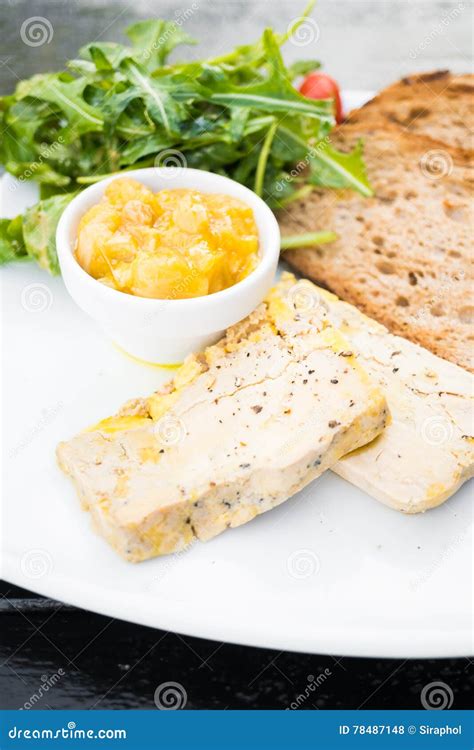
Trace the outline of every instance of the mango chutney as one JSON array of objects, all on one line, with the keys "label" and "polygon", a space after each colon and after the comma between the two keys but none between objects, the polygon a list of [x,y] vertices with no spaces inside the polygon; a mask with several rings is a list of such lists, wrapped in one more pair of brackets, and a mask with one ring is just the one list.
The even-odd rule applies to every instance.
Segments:
[{"label": "mango chutney", "polygon": [[120,291],[143,297],[165,299],[189,298],[211,294],[230,287],[243,279],[254,270],[259,261],[258,232],[252,209],[240,200],[223,194],[206,193],[191,189],[164,189],[155,193],[142,184],[132,179],[120,178],[109,183],[101,200],[83,215],[79,224],[75,255],[82,268],[97,280]]}]

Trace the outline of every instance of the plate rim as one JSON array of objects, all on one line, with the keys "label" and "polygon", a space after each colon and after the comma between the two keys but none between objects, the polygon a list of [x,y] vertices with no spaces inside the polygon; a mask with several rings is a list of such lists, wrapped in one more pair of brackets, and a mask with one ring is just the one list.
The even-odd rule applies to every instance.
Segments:
[{"label": "plate rim", "polygon": [[[193,620],[183,618],[176,610],[166,616],[166,611],[157,615],[153,608],[134,608],[133,601],[143,602],[143,591],[138,595],[127,594],[131,613],[123,610],[116,590],[110,591],[91,582],[86,586],[82,583],[72,592],[69,579],[53,578],[30,585],[29,580],[16,572],[17,567],[8,553],[0,576],[7,582],[64,603],[111,618],[183,635],[249,647],[291,652],[358,658],[464,658],[474,655],[473,636],[470,628],[423,630],[421,639],[421,631],[414,628],[385,630],[385,640],[380,644],[380,628],[368,629],[351,629],[351,642],[347,649],[340,647],[340,631],[328,627],[315,633],[315,638],[304,635],[297,644],[288,642],[288,638],[278,633],[263,632],[263,625],[256,628],[254,621],[250,626],[248,619],[238,625],[239,635],[222,631],[229,626],[216,622],[209,612],[195,611]],[[159,599],[150,599],[150,604],[158,603]],[[416,644],[416,648],[407,648],[407,644]]]}]

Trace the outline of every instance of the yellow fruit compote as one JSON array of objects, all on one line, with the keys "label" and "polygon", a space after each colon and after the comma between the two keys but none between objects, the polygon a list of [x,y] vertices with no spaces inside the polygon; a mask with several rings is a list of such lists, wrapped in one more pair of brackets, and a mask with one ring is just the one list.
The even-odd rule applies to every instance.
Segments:
[{"label": "yellow fruit compote", "polygon": [[252,209],[241,201],[223,194],[204,193],[190,189],[159,190],[156,194],[135,180],[123,178],[112,181],[106,188],[104,197],[83,216],[79,225],[75,252],[78,262],[92,277],[120,291],[143,297],[165,299],[189,298],[211,294],[234,285],[254,270],[259,261],[258,233]]}]

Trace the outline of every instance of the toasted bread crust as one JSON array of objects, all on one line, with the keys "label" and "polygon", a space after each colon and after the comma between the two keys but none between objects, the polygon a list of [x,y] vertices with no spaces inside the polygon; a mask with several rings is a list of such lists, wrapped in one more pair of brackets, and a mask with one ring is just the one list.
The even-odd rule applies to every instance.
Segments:
[{"label": "toasted bread crust", "polygon": [[455,75],[446,70],[440,70],[427,73],[408,76],[382,90],[380,93],[362,107],[350,113],[346,121],[352,123],[363,123],[375,119],[382,119],[408,132],[427,136],[438,142],[471,154],[474,150],[474,74]]},{"label": "toasted bread crust", "polygon": [[331,228],[337,232],[339,240],[319,248],[305,248],[285,252],[285,259],[301,273],[335,292],[341,298],[355,305],[396,333],[469,370],[474,371],[473,349],[474,281],[472,263],[472,189],[474,176],[471,162],[466,152],[444,145],[441,150],[431,138],[407,132],[383,120],[372,119],[362,122],[344,124],[333,133],[333,141],[339,149],[348,150],[362,137],[365,143],[365,157],[369,177],[376,195],[367,199],[351,191],[316,191],[279,214],[279,219],[283,235]]}]

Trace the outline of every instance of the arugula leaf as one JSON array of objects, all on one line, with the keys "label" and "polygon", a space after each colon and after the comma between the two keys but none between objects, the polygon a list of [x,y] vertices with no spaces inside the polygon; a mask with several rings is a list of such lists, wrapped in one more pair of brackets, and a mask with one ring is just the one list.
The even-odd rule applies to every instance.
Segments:
[{"label": "arugula leaf", "polygon": [[132,58],[127,58],[120,64],[120,69],[124,72],[128,79],[135,87],[136,97],[141,96],[143,99],[149,112],[154,120],[162,124],[168,134],[179,131],[179,124],[186,114],[184,106],[176,101],[169,92],[166,86],[160,85],[160,78],[151,78],[145,69],[137,62]]},{"label": "arugula leaf", "polygon": [[60,270],[55,247],[55,235],[60,216],[76,193],[66,193],[68,194],[57,195],[39,202],[25,212],[23,216],[22,228],[25,247],[29,256],[37,261],[40,267],[44,268],[54,275],[58,274]]},{"label": "arugula leaf", "polygon": [[93,72],[100,71],[105,71],[115,73],[123,59],[127,58],[131,53],[130,49],[116,43],[100,43],[94,42],[83,47],[80,51],[80,55],[85,58],[89,58],[94,66]]},{"label": "arugula leaf", "polygon": [[135,56],[148,71],[152,71],[164,65],[173,49],[181,44],[193,45],[197,42],[180,27],[176,22],[160,20],[148,21],[144,20],[136,23],[126,29],[126,33],[132,42],[134,49],[140,51]]},{"label": "arugula leaf", "polygon": [[72,141],[85,132],[103,130],[104,119],[101,113],[84,100],[84,90],[87,84],[87,80],[83,78],[73,79],[64,79],[62,74],[45,74],[38,76],[34,76],[31,85],[27,87],[20,84],[18,88],[21,92],[20,99],[24,96],[30,96],[50,103],[56,110],[65,115],[68,121],[68,128],[64,130]]},{"label": "arugula leaf", "polygon": [[296,61],[288,67],[288,76],[291,81],[300,76],[304,76],[320,68],[321,66],[320,62],[315,60],[304,60],[300,61]]},{"label": "arugula leaf", "polygon": [[30,154],[35,152],[34,143],[36,134],[45,121],[50,121],[51,117],[51,110],[48,103],[26,97],[14,102],[9,108],[6,115],[5,122],[9,127],[9,131],[15,131],[17,144],[17,148]]},{"label": "arugula leaf", "polygon": [[7,171],[15,175],[16,165],[23,162],[29,164],[34,161],[36,154],[35,150],[29,145],[17,140],[8,128],[5,128],[0,143],[0,151],[1,161]]},{"label": "arugula leaf", "polygon": [[54,275],[59,274],[59,265],[56,252],[55,241],[56,227],[63,210],[70,201],[74,194],[55,195],[47,200],[42,200],[23,214],[11,219],[0,219],[0,264],[8,263],[12,261],[33,259],[37,261],[40,266]]},{"label": "arugula leaf", "polygon": [[297,92],[291,84],[281,55],[275,35],[271,29],[266,29],[262,38],[262,43],[266,58],[266,64],[269,69],[269,77],[263,81],[245,86],[239,86],[228,84],[217,84],[215,92],[211,96],[211,101],[229,106],[249,107],[263,111],[275,113],[297,113],[321,120],[333,121],[332,106],[331,100],[321,101],[308,99]]},{"label": "arugula leaf", "polygon": [[8,263],[17,260],[23,260],[27,258],[27,254],[23,238],[22,229],[22,219],[20,215],[14,219],[0,219],[0,265]]},{"label": "arugula leaf", "polygon": [[368,180],[363,159],[363,143],[361,139],[351,153],[341,153],[334,149],[328,141],[322,141],[313,151],[310,159],[311,167],[310,182],[316,185],[337,188],[350,188],[358,191],[364,196],[369,197],[373,195],[373,191]]},{"label": "arugula leaf", "polygon": [[133,165],[140,159],[151,154],[157,154],[164,149],[171,147],[175,140],[167,137],[165,133],[158,133],[151,136],[147,136],[133,140],[124,147],[121,152],[119,162],[119,166],[124,167],[128,165]]},{"label": "arugula leaf", "polygon": [[64,187],[70,183],[70,178],[56,171],[46,163],[39,161],[32,166],[30,162],[25,162],[18,161],[14,162],[6,162],[6,168],[11,174],[24,179],[34,179],[36,183],[51,185],[57,187]]},{"label": "arugula leaf", "polygon": [[229,127],[229,136],[232,141],[237,142],[241,140],[248,131],[245,130],[250,117],[250,109],[246,108],[231,109]]}]

